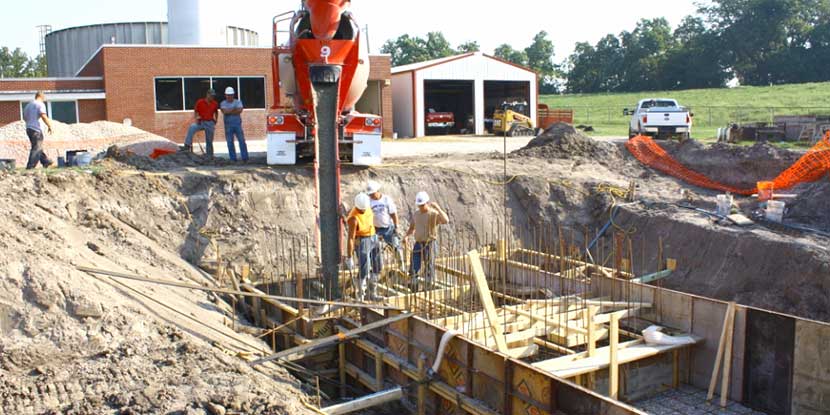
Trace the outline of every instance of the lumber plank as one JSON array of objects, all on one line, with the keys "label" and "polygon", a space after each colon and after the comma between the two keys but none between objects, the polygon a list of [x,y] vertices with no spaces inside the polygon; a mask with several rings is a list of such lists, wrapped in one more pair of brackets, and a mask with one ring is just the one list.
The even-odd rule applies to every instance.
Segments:
[{"label": "lumber plank", "polygon": [[470,260],[473,279],[486,315],[488,319],[491,330],[495,338],[498,351],[503,353],[507,353],[508,349],[501,326],[498,323],[498,316],[486,278],[480,258],[479,254],[475,249],[467,253]]},{"label": "lumber plank", "polygon": [[717,376],[719,372],[724,352],[730,317],[730,315],[734,315],[733,303],[729,303],[727,310],[724,316],[722,331],[711,377],[707,395],[707,401],[711,401],[714,397],[714,393],[717,383]]},{"label": "lumber plank", "polygon": [[[535,363],[532,366],[551,373],[558,377],[569,378],[588,373],[594,372],[608,368],[610,364],[610,347],[597,348],[595,357],[585,358],[583,354],[566,356]],[[692,346],[704,340],[698,336],[692,336],[692,341],[687,343],[674,345],[652,345],[644,344],[642,340],[638,340],[626,343],[618,344],[617,363],[621,365],[666,353],[674,350]]]},{"label": "lumber plank", "polygon": [[288,361],[297,360],[316,348],[322,347],[339,342],[354,338],[363,333],[383,327],[389,324],[397,322],[413,316],[413,313],[406,313],[362,326],[344,333],[340,333],[310,342],[257,360],[250,363],[251,367],[271,361],[278,360],[284,360]]}]

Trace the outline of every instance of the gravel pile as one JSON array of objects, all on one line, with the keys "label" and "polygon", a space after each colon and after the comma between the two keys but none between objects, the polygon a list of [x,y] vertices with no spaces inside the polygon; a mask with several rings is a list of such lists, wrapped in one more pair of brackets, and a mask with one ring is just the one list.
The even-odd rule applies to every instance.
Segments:
[{"label": "gravel pile", "polygon": [[[157,148],[173,150],[177,148],[176,144],[165,138],[131,126],[105,121],[99,121],[88,123],[67,124],[52,120],[53,134],[46,134],[44,138],[44,147],[48,156],[53,159],[70,150],[87,150],[95,153],[103,151],[114,145],[124,151],[143,156],[148,156]],[[25,165],[30,147],[24,121],[19,121],[0,127],[0,158],[16,160],[19,167]]]}]

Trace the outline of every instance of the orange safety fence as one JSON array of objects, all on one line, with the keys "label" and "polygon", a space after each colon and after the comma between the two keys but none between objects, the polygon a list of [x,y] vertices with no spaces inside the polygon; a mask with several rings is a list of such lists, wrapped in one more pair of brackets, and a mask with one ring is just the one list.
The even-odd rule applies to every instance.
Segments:
[{"label": "orange safety fence", "polygon": [[[661,147],[648,136],[636,136],[625,144],[630,153],[643,164],[696,186],[736,194],[749,196],[757,193],[757,188],[745,189],[740,189],[714,181],[705,176],[686,167],[673,158]],[[793,165],[773,180],[775,190],[787,189],[799,184],[817,181],[830,171],[830,131],[821,140]]]}]

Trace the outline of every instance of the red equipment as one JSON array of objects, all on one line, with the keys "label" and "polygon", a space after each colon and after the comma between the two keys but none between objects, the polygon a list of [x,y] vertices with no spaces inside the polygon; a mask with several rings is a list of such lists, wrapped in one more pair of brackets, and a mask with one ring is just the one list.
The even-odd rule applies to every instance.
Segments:
[{"label": "red equipment", "polygon": [[[341,236],[339,172],[341,160],[351,160],[354,165],[375,165],[381,163],[380,148],[383,120],[378,116],[357,113],[354,108],[366,87],[369,71],[368,52],[360,46],[360,30],[348,8],[350,0],[304,0],[300,10],[279,15],[273,19],[274,47],[272,57],[274,105],[267,119],[269,164],[294,164],[301,158],[314,159],[317,196],[318,226],[318,248],[326,294],[330,298],[340,298],[339,265],[341,261]],[[288,45],[279,45],[278,36],[278,23],[290,22]]]}]

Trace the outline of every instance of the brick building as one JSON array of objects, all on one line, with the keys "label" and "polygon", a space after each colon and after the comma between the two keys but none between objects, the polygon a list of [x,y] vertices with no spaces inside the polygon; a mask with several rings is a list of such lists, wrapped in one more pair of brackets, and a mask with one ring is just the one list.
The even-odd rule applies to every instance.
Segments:
[{"label": "brick building", "polygon": [[[271,72],[271,48],[181,46],[161,45],[104,45],[95,52],[74,78],[0,79],[0,125],[4,125],[21,119],[21,106],[33,98],[35,90],[45,90],[50,101],[49,108],[51,117],[64,122],[89,122],[99,120],[118,122],[130,121],[134,126],[179,142],[183,142],[187,127],[192,120],[193,106],[211,85],[220,95],[226,86],[233,86],[246,107],[243,117],[246,134],[250,139],[263,139],[265,135],[266,114],[273,105],[273,86]],[[384,116],[384,136],[392,136],[393,126],[391,88],[391,58],[387,55],[372,55],[370,59],[371,71],[367,90],[357,106],[357,111]]]}]

